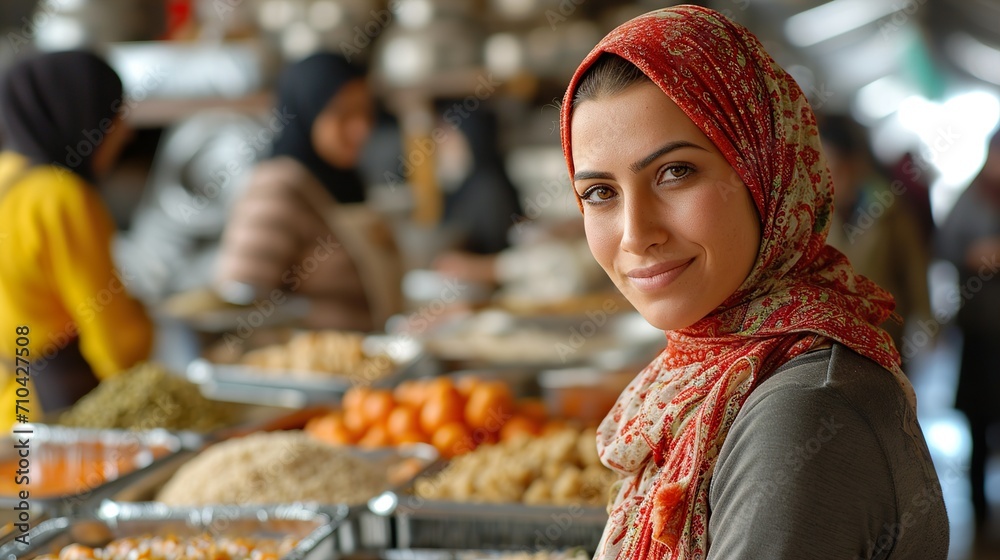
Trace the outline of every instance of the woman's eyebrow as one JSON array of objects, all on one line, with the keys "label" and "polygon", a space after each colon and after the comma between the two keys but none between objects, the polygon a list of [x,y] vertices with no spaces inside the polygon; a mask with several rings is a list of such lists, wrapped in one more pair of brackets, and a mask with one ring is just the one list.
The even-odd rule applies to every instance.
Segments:
[{"label": "woman's eyebrow", "polygon": [[681,140],[668,143],[640,160],[630,165],[629,168],[633,173],[637,173],[649,165],[654,161],[663,155],[672,151],[682,148],[694,148],[706,151],[708,150],[694,143],[684,140]]},{"label": "woman's eyebrow", "polygon": [[[640,160],[631,164],[628,168],[634,173],[638,173],[657,159],[663,155],[675,150],[683,148],[694,148],[705,151],[709,151],[706,148],[685,140],[680,140],[668,143]],[[615,179],[612,173],[601,171],[579,171],[574,174],[573,180],[578,181],[592,179]]]},{"label": "woman's eyebrow", "polygon": [[574,182],[577,181],[592,179],[612,179],[614,178],[613,174],[607,172],[599,171],[580,171],[575,173],[573,178]]}]

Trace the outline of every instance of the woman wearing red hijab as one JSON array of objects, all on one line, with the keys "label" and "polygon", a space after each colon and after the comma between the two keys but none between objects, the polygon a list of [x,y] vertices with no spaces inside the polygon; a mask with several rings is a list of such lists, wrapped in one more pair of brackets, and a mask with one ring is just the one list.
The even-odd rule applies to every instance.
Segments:
[{"label": "woman wearing red hijab", "polygon": [[611,496],[610,517],[596,558],[641,559],[945,559],[948,546],[948,524],[938,480],[916,417],[913,392],[899,368],[899,355],[881,325],[893,312],[892,296],[854,271],[843,255],[825,243],[832,209],[832,182],[821,152],[815,117],[801,90],[747,30],[705,7],[679,6],[646,14],[615,29],[584,60],[568,86],[561,117],[563,147],[593,255],[618,287],[649,322],[667,332],[667,348],[633,380],[597,431],[601,461],[622,475]]}]

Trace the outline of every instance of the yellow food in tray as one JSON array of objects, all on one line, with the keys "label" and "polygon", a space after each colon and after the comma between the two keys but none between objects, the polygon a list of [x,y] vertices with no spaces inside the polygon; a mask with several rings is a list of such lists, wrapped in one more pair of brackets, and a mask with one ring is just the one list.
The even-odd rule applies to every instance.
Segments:
[{"label": "yellow food in tray", "polygon": [[596,431],[592,429],[582,430],[566,429],[538,437],[522,436],[494,445],[482,446],[453,460],[445,469],[433,476],[416,480],[415,490],[418,496],[428,499],[468,502],[523,503],[535,505],[557,505],[580,504],[599,506],[606,505],[610,488],[617,476],[600,463],[596,449]]},{"label": "yellow food in tray", "polygon": [[78,544],[66,546],[57,554],[40,555],[36,560],[131,560],[135,559],[152,560],[277,560],[292,551],[297,543],[291,536],[280,540],[268,539],[215,537],[207,533],[196,537],[182,538],[173,535],[163,536],[145,536],[137,538],[126,538],[115,540],[100,548],[93,548]]},{"label": "yellow food in tray", "polygon": [[268,371],[283,374],[320,375],[325,374],[349,376],[363,374],[371,378],[377,378],[390,372],[395,365],[389,357],[383,355],[373,356],[366,355],[364,351],[364,337],[362,333],[327,330],[297,333],[287,343],[275,344],[249,351],[240,358],[239,363],[260,369],[263,373]]}]

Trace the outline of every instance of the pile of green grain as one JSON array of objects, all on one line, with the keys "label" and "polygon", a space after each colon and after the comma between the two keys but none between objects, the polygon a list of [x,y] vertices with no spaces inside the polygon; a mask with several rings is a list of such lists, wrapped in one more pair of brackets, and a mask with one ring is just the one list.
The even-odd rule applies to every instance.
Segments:
[{"label": "pile of green grain", "polygon": [[143,363],[119,375],[104,381],[61,416],[59,423],[71,427],[101,429],[147,430],[161,428],[177,431],[208,432],[232,423],[232,410],[225,405],[207,400],[196,385],[156,364]]}]

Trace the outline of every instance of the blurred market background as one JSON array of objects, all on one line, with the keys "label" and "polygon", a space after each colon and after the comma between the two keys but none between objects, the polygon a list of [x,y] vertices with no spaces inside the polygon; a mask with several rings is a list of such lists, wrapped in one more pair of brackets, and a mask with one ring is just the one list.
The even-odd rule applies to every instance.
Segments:
[{"label": "blurred market background", "polygon": [[[513,368],[508,380],[533,386],[526,392],[546,397],[550,411],[566,393],[589,390],[574,405],[617,386],[659,349],[663,335],[648,327],[611,288],[587,252],[559,144],[557,104],[576,65],[607,31],[630,18],[672,2],[579,0],[5,0],[0,3],[0,71],[25,53],[91,47],[103,54],[123,79],[134,138],[121,162],[100,187],[121,232],[114,248],[121,267],[132,275],[128,288],[157,313],[157,361],[200,381],[222,398],[301,406],[312,403],[315,392],[231,383],[209,365],[240,359],[224,355],[226,335],[279,343],[306,313],[294,298],[268,312],[235,294],[226,302],[205,294],[226,220],[255,159],[265,157],[276,130],[273,87],[284,66],[323,49],[368,66],[378,106],[374,129],[360,162],[370,206],[388,218],[403,261],[402,308],[374,331],[411,336],[450,371]],[[877,219],[892,207],[906,209],[915,225],[912,238],[927,265],[905,273],[926,283],[928,310],[899,339],[920,398],[920,418],[943,484],[952,525],[952,559],[1000,558],[1000,515],[977,537],[969,494],[970,430],[966,417],[954,408],[963,333],[955,325],[959,271],[936,250],[934,241],[960,196],[981,171],[1000,116],[1000,0],[719,0],[702,2],[751,28],[778,62],[792,73],[822,118],[841,123],[844,133],[829,142],[844,153],[855,129],[871,147],[870,164],[898,186],[890,200],[872,203],[863,218]],[[474,226],[453,218],[450,205],[459,186],[487,161],[501,162],[488,171],[514,185],[515,205],[495,207],[503,235],[474,243]],[[994,512],[1000,505],[1000,455],[987,467],[986,488]],[[876,252],[893,244],[871,235]],[[591,403],[597,417],[608,402]]]}]

